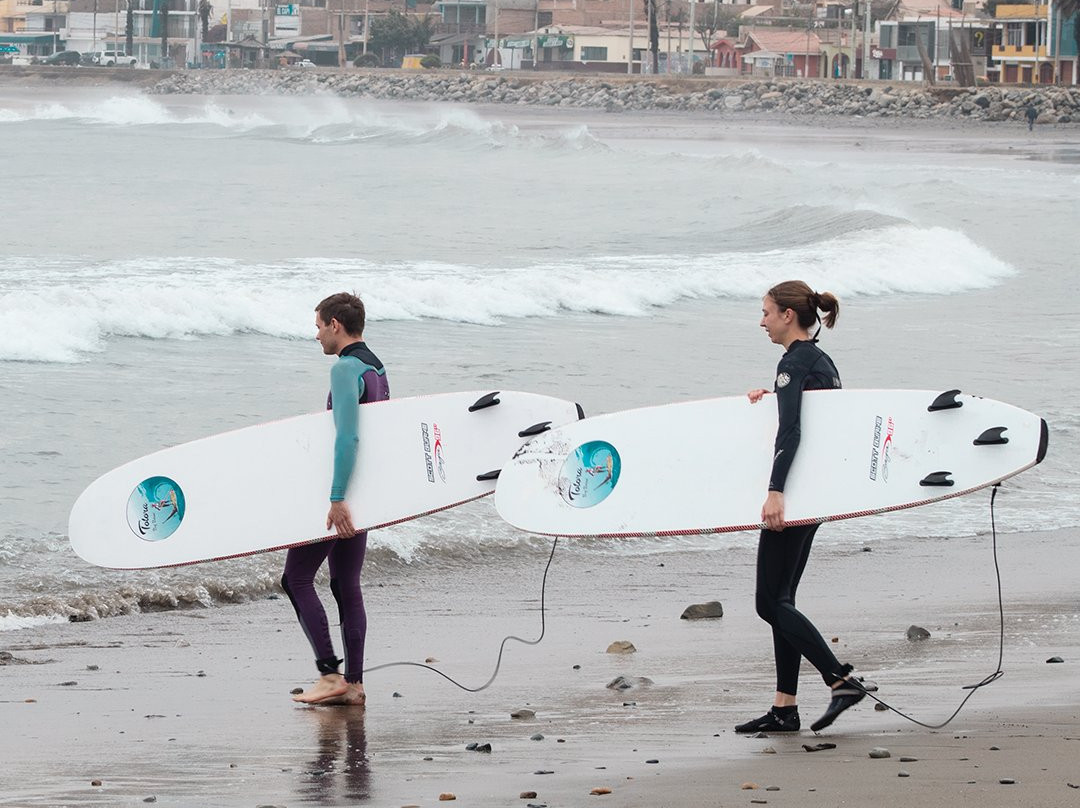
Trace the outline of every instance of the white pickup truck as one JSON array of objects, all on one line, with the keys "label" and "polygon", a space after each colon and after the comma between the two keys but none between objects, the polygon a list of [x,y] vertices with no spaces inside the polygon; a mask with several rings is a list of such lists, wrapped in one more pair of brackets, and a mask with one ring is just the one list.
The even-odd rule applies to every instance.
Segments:
[{"label": "white pickup truck", "polygon": [[125,51],[121,50],[106,50],[93,54],[92,61],[95,65],[108,67],[119,66],[135,67],[137,64],[137,58],[127,55]]}]

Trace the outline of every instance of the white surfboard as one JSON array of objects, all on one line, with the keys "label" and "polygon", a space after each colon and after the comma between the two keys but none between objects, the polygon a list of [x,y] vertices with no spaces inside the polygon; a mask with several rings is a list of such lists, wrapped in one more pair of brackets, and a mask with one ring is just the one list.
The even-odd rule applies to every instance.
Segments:
[{"label": "white surfboard", "polygon": [[[328,538],[325,525],[331,483],[334,430],[331,412],[323,411],[208,437],[141,457],[105,474],[86,489],[74,504],[69,521],[69,540],[76,553],[91,564],[126,569],[184,565],[282,549]],[[359,404],[359,441],[357,463],[346,497],[357,529],[376,529],[445,509],[493,493],[495,473],[533,433],[581,418],[577,404],[545,396],[516,392],[463,392]]]},{"label": "white surfboard", "polygon": [[[756,405],[743,396],[653,407],[594,417],[546,432],[527,443],[499,473],[495,502],[499,515],[513,526],[533,533],[568,537],[678,535],[758,529],[771,470],[777,423],[776,396],[768,395]],[[803,397],[801,441],[785,487],[785,520],[796,525],[858,517],[907,508],[966,494],[1001,481],[1039,463],[1045,455],[1048,437],[1045,421],[1012,405],[958,393],[892,390],[878,391],[837,390],[808,392]]]}]

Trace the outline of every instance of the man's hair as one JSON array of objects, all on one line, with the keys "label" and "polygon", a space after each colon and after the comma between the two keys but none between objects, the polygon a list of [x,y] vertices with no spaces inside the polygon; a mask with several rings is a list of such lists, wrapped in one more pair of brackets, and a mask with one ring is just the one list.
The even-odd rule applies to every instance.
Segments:
[{"label": "man's hair", "polygon": [[365,308],[361,299],[355,295],[344,291],[330,296],[321,301],[315,309],[324,324],[328,324],[335,318],[350,335],[362,336],[365,324]]}]

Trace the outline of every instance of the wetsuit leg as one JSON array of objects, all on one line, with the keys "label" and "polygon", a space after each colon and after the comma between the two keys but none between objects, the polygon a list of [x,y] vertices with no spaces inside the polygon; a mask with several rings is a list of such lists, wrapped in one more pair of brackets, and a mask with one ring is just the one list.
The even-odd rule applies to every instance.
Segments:
[{"label": "wetsuit leg", "polygon": [[363,682],[363,666],[367,621],[360,579],[366,551],[367,531],[356,534],[352,539],[337,540],[329,556],[329,568],[331,579],[331,590],[337,602],[344,648],[346,682]]},{"label": "wetsuit leg", "polygon": [[830,685],[840,678],[833,673],[843,668],[813,623],[795,608],[795,593],[807,561],[817,525],[785,528],[782,532],[762,530],[758,548],[756,605],[759,616],[772,625],[777,674],[777,691],[793,695],[797,693],[800,658],[805,656],[822,675],[824,682]]},{"label": "wetsuit leg", "polygon": [[331,552],[337,541],[332,540],[292,548],[288,551],[281,583],[295,610],[299,622],[312,647],[320,673],[330,673],[336,669],[336,661],[325,610],[314,586],[314,580],[319,568]]}]

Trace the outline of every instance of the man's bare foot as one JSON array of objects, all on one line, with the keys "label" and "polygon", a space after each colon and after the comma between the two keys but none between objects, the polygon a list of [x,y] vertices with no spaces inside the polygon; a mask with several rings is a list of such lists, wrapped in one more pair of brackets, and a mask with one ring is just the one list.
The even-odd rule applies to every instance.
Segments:
[{"label": "man's bare foot", "polygon": [[328,699],[342,696],[348,692],[349,686],[341,674],[328,674],[322,676],[312,687],[292,697],[294,702],[313,704],[322,702]]},{"label": "man's bare foot", "polygon": [[331,697],[318,701],[317,704],[331,706],[345,706],[364,707],[366,703],[366,695],[362,683],[348,683],[346,692],[339,696]]}]

